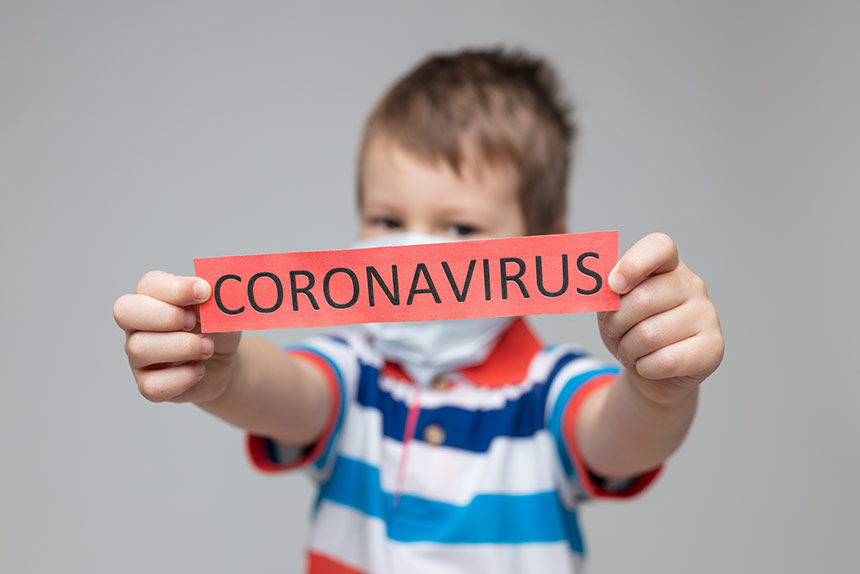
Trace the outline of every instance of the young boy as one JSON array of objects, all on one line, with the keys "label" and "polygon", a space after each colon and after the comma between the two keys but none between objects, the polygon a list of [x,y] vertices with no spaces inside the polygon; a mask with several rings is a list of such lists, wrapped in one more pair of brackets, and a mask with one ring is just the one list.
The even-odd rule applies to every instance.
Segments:
[{"label": "young boy", "polygon": [[[142,276],[136,293],[119,297],[114,306],[115,321],[127,332],[126,352],[141,393],[151,401],[191,402],[248,431],[251,459],[261,470],[276,471],[308,464],[321,488],[307,555],[309,572],[579,572],[584,550],[574,511],[585,497],[626,497],[643,490],[683,439],[694,415],[698,386],[720,363],[724,347],[718,319],[701,280],[681,262],[671,238],[655,233],[637,242],[621,259],[607,280],[621,298],[620,311],[597,314],[602,340],[623,368],[605,366],[571,345],[542,346],[522,318],[369,325],[367,330],[317,337],[285,352],[270,342],[236,333],[201,335],[195,307],[210,297],[211,287],[202,280],[153,271]],[[360,151],[358,186],[361,246],[563,233],[569,152],[574,132],[550,67],[522,54],[494,51],[438,56],[426,60],[388,91],[368,119]]]}]

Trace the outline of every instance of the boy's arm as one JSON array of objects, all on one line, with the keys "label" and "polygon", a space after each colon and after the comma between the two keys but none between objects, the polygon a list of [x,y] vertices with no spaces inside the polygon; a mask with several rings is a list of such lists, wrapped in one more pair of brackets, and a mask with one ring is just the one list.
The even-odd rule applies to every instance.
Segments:
[{"label": "boy's arm", "polygon": [[604,343],[625,367],[613,383],[595,391],[587,397],[576,420],[576,435],[579,448],[586,465],[594,473],[608,479],[627,478],[657,467],[680,445],[692,421],[696,407],[699,384],[718,367],[723,355],[724,345],[718,317],[701,280],[680,261],[674,242],[665,234],[651,234],[638,242],[623,256],[609,277],[610,287],[622,297],[619,311],[598,314],[598,321]]},{"label": "boy's arm", "polygon": [[257,435],[271,438],[288,445],[303,446],[313,443],[321,434],[328,418],[332,398],[324,374],[308,362],[294,358],[284,352],[280,347],[265,339],[245,337],[241,342],[234,360],[233,376],[221,395],[211,400],[195,403],[200,407],[230,423]]},{"label": "boy's arm", "polygon": [[154,402],[193,402],[227,421],[257,434],[273,438],[292,446],[305,446],[317,440],[325,425],[332,398],[325,375],[309,363],[289,356],[274,344],[261,339],[249,338],[242,340],[241,333],[201,334],[197,314],[197,306],[211,296],[211,289],[207,282],[199,278],[178,276],[159,271],[151,271],[142,276],[135,293],[121,296],[114,304],[113,311],[117,324],[126,331],[125,350],[141,395]]}]

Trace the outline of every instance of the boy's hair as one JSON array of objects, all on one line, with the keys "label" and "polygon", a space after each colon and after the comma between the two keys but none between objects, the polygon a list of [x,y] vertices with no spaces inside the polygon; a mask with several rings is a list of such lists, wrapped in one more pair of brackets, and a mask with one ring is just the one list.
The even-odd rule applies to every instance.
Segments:
[{"label": "boy's hair", "polygon": [[518,51],[495,50],[469,51],[431,56],[403,77],[383,95],[366,122],[359,156],[358,195],[361,204],[364,154],[373,138],[383,136],[415,156],[432,162],[443,161],[459,175],[465,161],[475,159],[489,163],[506,162],[517,171],[520,200],[528,234],[550,233],[564,217],[571,146],[576,130],[571,118],[571,106],[561,98],[559,84],[554,71],[547,62]]}]

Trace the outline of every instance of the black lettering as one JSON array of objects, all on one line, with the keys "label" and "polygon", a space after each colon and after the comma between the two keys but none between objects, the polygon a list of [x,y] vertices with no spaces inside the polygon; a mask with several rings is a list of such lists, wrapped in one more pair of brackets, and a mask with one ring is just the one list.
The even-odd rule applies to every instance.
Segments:
[{"label": "black lettering", "polygon": [[[355,304],[359,296],[359,284],[357,276],[351,269],[345,268],[333,268],[325,274],[323,284],[323,291],[324,297],[330,306],[337,309],[342,309],[350,307]],[[331,278],[337,273],[342,273],[347,275],[351,280],[353,288],[353,293],[351,298],[345,303],[338,303],[331,298],[330,287]]]},{"label": "black lettering", "polygon": [[[427,293],[432,294],[434,299],[437,304],[441,304],[441,301],[429,273],[425,264],[423,263],[418,263],[416,268],[408,295],[406,305],[411,305],[413,301],[414,295],[418,294]],[[419,280],[419,275],[423,275],[428,287],[423,289],[417,289],[417,285]]]},{"label": "black lettering", "polygon": [[462,292],[458,289],[453,275],[447,262],[443,261],[441,264],[445,272],[450,285],[457,301],[461,303],[465,301],[468,291],[475,266],[477,260],[471,260],[464,280]]},{"label": "black lettering", "polygon": [[577,269],[582,273],[591,277],[595,280],[595,285],[593,289],[589,290],[584,290],[580,288],[577,288],[577,292],[582,295],[592,295],[598,292],[602,286],[602,278],[598,273],[585,267],[583,263],[586,258],[592,258],[599,259],[599,254],[592,252],[587,252],[582,254],[578,257],[577,264]]},{"label": "black lettering", "polygon": [[[501,291],[502,300],[508,299],[508,282],[515,282],[518,286],[524,299],[530,297],[521,279],[526,269],[525,263],[522,259],[514,257],[509,258],[500,258],[500,265]],[[507,263],[515,263],[518,267],[518,272],[512,276],[507,273]]]},{"label": "black lettering", "polygon": [[391,265],[392,275],[392,289],[390,290],[384,282],[377,270],[371,266],[366,267],[366,274],[369,306],[374,308],[375,302],[372,277],[374,278],[385,294],[392,305],[400,305],[397,266]]},{"label": "black lettering", "polygon": [[559,290],[555,291],[550,291],[544,288],[543,279],[542,258],[539,254],[535,259],[536,267],[536,281],[539,292],[546,297],[557,297],[565,293],[568,287],[569,280],[568,267],[568,261],[567,254],[562,254],[562,284]]},{"label": "black lettering", "polygon": [[489,264],[489,260],[485,259],[483,261],[484,289],[485,301],[490,301],[491,297],[491,288],[490,279]]},{"label": "black lettering", "polygon": [[216,282],[213,291],[215,301],[218,308],[224,313],[230,315],[236,315],[242,313],[246,307],[242,306],[237,309],[229,309],[224,304],[221,297],[221,291],[222,285],[225,281],[230,280],[241,282],[241,278],[237,275],[229,274],[220,277]]},{"label": "black lettering", "polygon": [[[298,294],[301,293],[307,297],[311,304],[314,310],[320,310],[314,295],[309,291],[314,287],[315,281],[313,274],[305,270],[294,270],[290,272],[290,278],[292,307],[293,311],[298,311]],[[296,276],[301,275],[307,278],[308,282],[306,286],[299,288],[297,285]]]},{"label": "black lettering", "polygon": [[[283,299],[283,287],[278,277],[272,273],[268,272],[260,272],[251,277],[248,284],[248,300],[253,309],[261,313],[270,313],[275,311],[281,306]],[[271,307],[266,308],[258,306],[254,294],[254,287],[257,280],[264,277],[271,279],[275,285],[277,292],[277,298],[275,304]]]}]

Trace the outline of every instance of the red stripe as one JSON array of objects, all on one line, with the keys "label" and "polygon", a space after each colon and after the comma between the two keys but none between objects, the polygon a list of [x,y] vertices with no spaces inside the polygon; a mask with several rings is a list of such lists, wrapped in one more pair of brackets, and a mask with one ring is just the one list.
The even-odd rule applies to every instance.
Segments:
[{"label": "red stripe", "polygon": [[323,554],[313,551],[309,551],[307,555],[307,574],[366,574],[365,571],[354,568]]},{"label": "red stripe", "polygon": [[381,370],[381,375],[386,378],[392,379],[396,381],[405,382],[412,382],[409,376],[405,372],[400,365],[387,361],[386,360]]},{"label": "red stripe", "polygon": [[340,408],[340,403],[342,399],[337,376],[327,361],[315,353],[299,349],[289,351],[289,355],[298,359],[309,362],[322,372],[329,388],[330,402],[330,408],[326,424],[321,434],[309,451],[298,460],[288,464],[278,464],[270,459],[266,443],[267,438],[248,433],[246,442],[247,450],[252,464],[259,470],[266,473],[279,472],[294,469],[309,463],[321,456],[330,438],[335,426]]},{"label": "red stripe", "polygon": [[615,375],[605,375],[594,378],[575,391],[573,397],[565,408],[562,417],[562,436],[575,469],[580,483],[589,495],[595,498],[627,498],[638,494],[654,481],[661,470],[663,465],[636,477],[632,484],[622,491],[616,491],[608,490],[595,483],[585,464],[580,451],[576,434],[578,413],[585,401],[592,393],[606,385],[610,384],[615,380]]}]

